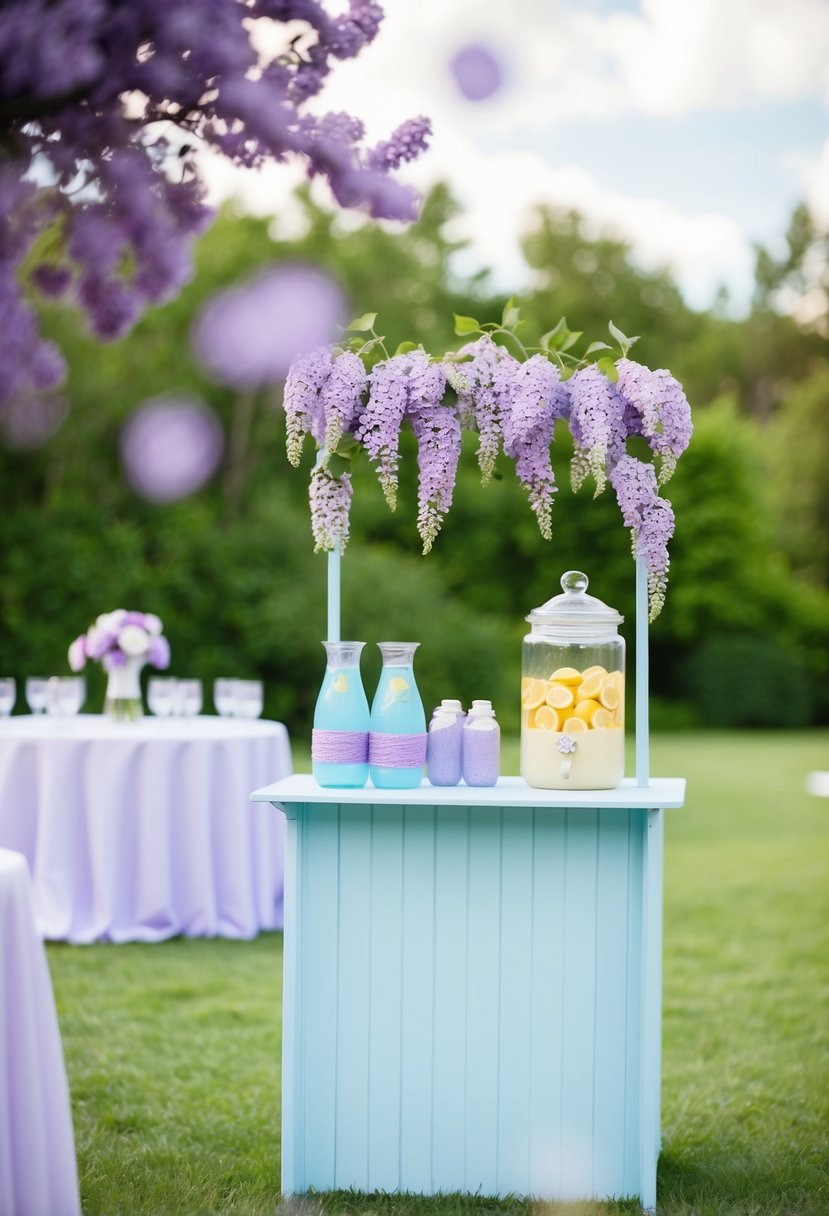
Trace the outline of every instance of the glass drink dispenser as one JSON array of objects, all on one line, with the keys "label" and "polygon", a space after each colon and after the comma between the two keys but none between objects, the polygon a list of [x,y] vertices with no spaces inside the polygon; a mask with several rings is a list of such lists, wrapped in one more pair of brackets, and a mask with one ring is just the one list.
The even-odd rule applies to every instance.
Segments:
[{"label": "glass drink dispenser", "polygon": [[587,594],[588,577],[580,571],[567,571],[561,578],[562,592],[526,616],[532,630],[524,637],[522,650],[521,719],[521,775],[531,787],[546,789],[612,789],[621,783],[624,773],[625,644],[617,629],[624,618],[600,600]]}]

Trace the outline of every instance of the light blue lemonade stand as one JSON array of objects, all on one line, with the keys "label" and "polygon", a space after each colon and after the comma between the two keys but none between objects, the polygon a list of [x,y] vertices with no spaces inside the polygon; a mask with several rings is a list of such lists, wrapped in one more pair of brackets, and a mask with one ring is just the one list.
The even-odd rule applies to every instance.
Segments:
[{"label": "light blue lemonade stand", "polygon": [[645,1209],[655,1209],[660,1124],[661,926],[664,810],[684,805],[684,779],[650,779],[647,770],[647,615],[644,571],[637,570],[637,775],[612,791],[539,791],[510,776],[491,787],[323,790],[308,776],[296,775],[252,794],[279,807],[286,815],[282,1185],[284,1194],[333,1189],[514,1194],[553,1199],[639,1195]]}]

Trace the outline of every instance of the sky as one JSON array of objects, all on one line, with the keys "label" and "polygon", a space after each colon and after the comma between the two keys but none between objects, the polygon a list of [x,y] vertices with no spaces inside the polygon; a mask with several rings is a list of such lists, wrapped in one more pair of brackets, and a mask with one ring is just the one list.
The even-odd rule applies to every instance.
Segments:
[{"label": "sky", "polygon": [[[640,265],[669,267],[692,306],[710,306],[719,287],[728,287],[734,313],[743,310],[750,299],[755,242],[779,251],[792,208],[805,199],[821,221],[829,224],[829,0],[509,0],[385,0],[386,19],[377,40],[356,60],[337,66],[316,108],[347,111],[363,119],[371,143],[409,116],[428,114],[435,130],[429,151],[400,174],[423,191],[438,179],[447,181],[465,210],[453,233],[471,240],[458,270],[491,267],[497,287],[520,291],[529,276],[520,254],[520,239],[538,203],[581,210],[593,229],[625,237]],[[231,169],[216,163],[207,172],[214,200],[239,192],[251,210],[275,214],[287,234],[293,219],[289,193],[301,176],[280,166],[242,182]],[[450,66],[454,54],[471,43],[489,48],[502,69],[502,86],[487,100],[472,103],[461,94]]]}]

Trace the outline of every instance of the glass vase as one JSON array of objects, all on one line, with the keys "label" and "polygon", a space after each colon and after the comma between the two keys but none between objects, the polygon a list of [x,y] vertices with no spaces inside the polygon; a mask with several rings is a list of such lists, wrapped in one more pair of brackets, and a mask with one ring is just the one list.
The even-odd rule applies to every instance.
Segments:
[{"label": "glass vase", "polygon": [[312,743],[312,772],[318,784],[325,788],[362,788],[365,784],[369,774],[368,756],[369,709],[361,678],[359,666],[364,642],[348,641],[344,642],[324,642],[327,659],[326,670],[314,712]]},{"label": "glass vase", "polygon": [[426,722],[424,709],[416,683],[413,670],[414,653],[420,643],[390,643],[379,643],[383,665],[371,711],[369,760],[371,782],[378,788],[403,789],[418,787],[421,783],[426,756]]},{"label": "glass vase", "polygon": [[139,657],[127,657],[122,666],[112,668],[108,673],[104,712],[112,721],[132,721],[142,718],[144,713],[140,680],[140,674],[144,664],[144,659]]}]

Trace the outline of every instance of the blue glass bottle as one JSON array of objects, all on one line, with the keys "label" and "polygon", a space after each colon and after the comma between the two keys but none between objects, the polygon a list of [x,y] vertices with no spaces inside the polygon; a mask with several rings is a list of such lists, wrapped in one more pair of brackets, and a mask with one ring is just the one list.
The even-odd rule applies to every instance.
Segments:
[{"label": "blue glass bottle", "polygon": [[[327,656],[327,666],[315,709],[313,725],[315,733],[312,749],[312,772],[319,785],[326,788],[362,788],[368,779],[367,744],[370,717],[368,703],[360,675],[359,664],[364,642],[324,642]],[[319,755],[335,755],[339,749],[353,757],[346,760],[319,759]],[[337,732],[336,744],[326,740],[324,732]],[[342,739],[342,731],[354,734],[354,740]],[[364,758],[359,762],[353,758],[362,750]]]},{"label": "blue glass bottle", "polygon": [[419,643],[390,643],[378,643],[383,662],[379,683],[372,705],[370,721],[371,732],[378,735],[412,736],[410,748],[406,739],[399,740],[404,754],[422,749],[422,760],[415,764],[384,764],[370,763],[371,782],[378,788],[403,789],[418,787],[421,783],[425,758],[426,732],[425,712],[415,680],[413,669],[413,657]]}]

